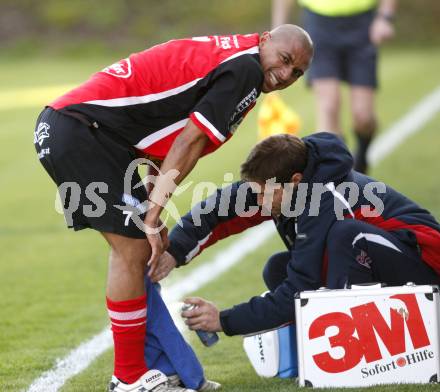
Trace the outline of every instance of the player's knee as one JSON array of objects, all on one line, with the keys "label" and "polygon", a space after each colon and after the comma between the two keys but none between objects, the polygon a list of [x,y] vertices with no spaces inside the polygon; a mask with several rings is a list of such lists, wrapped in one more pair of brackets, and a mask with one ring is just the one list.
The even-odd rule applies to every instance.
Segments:
[{"label": "player's knee", "polygon": [[340,134],[340,124],[339,109],[339,105],[335,103],[329,102],[319,105],[318,112],[318,129],[322,131],[327,131],[334,132]]},{"label": "player's knee", "polygon": [[270,291],[274,291],[281,283],[285,279],[287,275],[287,264],[289,260],[289,252],[280,252],[271,256],[266,263],[262,273],[263,279],[267,287]]},{"label": "player's knee", "polygon": [[374,113],[370,113],[364,110],[355,110],[353,113],[353,121],[355,132],[364,135],[370,135],[374,133],[376,129],[376,119]]},{"label": "player's knee", "polygon": [[353,245],[354,241],[358,235],[366,229],[366,225],[362,222],[352,219],[345,220],[336,222],[329,231],[327,239],[327,252],[328,260],[326,286],[333,289],[342,288],[348,284],[357,283],[368,282],[372,281],[372,273],[371,269],[360,266],[364,259],[361,260],[359,257],[362,253],[362,246]]},{"label": "player's knee", "polygon": [[147,239],[137,239],[115,235],[105,236],[111,247],[111,261],[115,263],[127,265],[127,268],[145,265],[150,255],[150,247]]},{"label": "player's knee", "polygon": [[319,106],[318,110],[320,110],[322,116],[327,118],[329,122],[330,121],[336,122],[339,118],[340,106],[340,104],[338,100],[322,100],[322,101]]},{"label": "player's knee", "polygon": [[331,228],[328,233],[327,240],[327,247],[328,251],[336,251],[342,248],[352,248],[352,243],[355,237],[359,234],[360,230],[358,221],[354,219],[347,219],[335,222]]}]

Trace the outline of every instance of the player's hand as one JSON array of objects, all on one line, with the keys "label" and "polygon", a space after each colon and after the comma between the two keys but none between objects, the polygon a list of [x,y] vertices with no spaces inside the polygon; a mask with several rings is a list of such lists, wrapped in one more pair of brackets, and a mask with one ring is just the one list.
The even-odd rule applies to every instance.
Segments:
[{"label": "player's hand", "polygon": [[167,227],[163,225],[160,220],[155,224],[153,224],[146,222],[147,229],[146,236],[151,248],[151,254],[150,258],[147,263],[147,265],[149,268],[148,272],[148,276],[151,278],[155,271],[159,262],[160,257],[169,246],[168,231]]},{"label": "player's hand", "polygon": [[221,332],[222,330],[220,319],[219,311],[215,304],[198,297],[189,297],[183,301],[188,304],[192,304],[196,305],[196,309],[189,310],[182,312],[182,317],[186,318],[185,322],[191,330],[201,330],[209,332]]},{"label": "player's hand", "polygon": [[370,27],[370,39],[373,44],[377,46],[381,45],[384,42],[394,37],[395,32],[393,24],[389,21],[382,17],[377,16],[374,20]]},{"label": "player's hand", "polygon": [[159,262],[154,272],[150,277],[151,277],[151,281],[155,283],[158,282],[168,276],[171,271],[176,267],[177,263],[175,259],[170,253],[166,252],[161,255]]}]

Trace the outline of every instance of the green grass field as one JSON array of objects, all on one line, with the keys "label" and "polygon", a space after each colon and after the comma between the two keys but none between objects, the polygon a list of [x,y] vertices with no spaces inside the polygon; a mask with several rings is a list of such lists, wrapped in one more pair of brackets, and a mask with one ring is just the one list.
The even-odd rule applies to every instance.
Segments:
[{"label": "green grass field", "polygon": [[[33,148],[33,129],[36,117],[44,104],[73,84],[81,82],[91,73],[113,62],[114,58],[92,58],[80,60],[68,58],[38,58],[31,60],[0,60],[0,115],[2,127],[0,134],[0,186],[1,192],[0,215],[0,296],[1,306],[0,329],[0,391],[24,391],[36,377],[50,368],[73,348],[102,330],[108,324],[104,300],[108,248],[98,234],[91,231],[73,233],[65,228],[63,217],[54,211],[55,188],[40,166]],[[416,135],[409,139],[372,171],[372,175],[405,193],[440,217],[438,147],[440,143],[439,114]],[[377,107],[383,129],[404,114],[420,99],[440,84],[440,54],[438,50],[421,49],[403,51],[395,50],[384,53],[380,71],[383,89],[379,93]],[[243,352],[241,337],[228,338],[222,335],[220,343],[211,349],[203,348],[192,335],[191,340],[205,367],[207,376],[222,383],[225,391],[291,391],[297,388],[291,381],[261,379],[255,375]],[[226,307],[245,300],[264,291],[260,272],[268,256],[283,247],[278,238],[274,237],[262,247],[256,246],[255,252],[211,284],[195,293]],[[222,185],[224,172],[232,172],[237,180],[239,166],[256,140],[256,113],[254,109],[232,140],[218,152],[201,160],[189,179],[195,181],[208,180]],[[68,381],[61,391],[104,391],[112,371],[112,354],[110,350],[95,361],[86,371]],[[314,106],[311,94],[301,82],[282,95],[303,117],[303,135],[314,129]],[[438,390],[438,386],[408,386],[372,387],[376,391],[422,391]],[[197,264],[209,259],[232,240],[228,240],[209,250],[192,263]],[[175,200],[183,214],[191,204],[191,193],[187,192]],[[192,266],[173,272],[168,281],[174,282],[191,270]],[[345,114],[344,122],[349,136],[349,118]]]}]

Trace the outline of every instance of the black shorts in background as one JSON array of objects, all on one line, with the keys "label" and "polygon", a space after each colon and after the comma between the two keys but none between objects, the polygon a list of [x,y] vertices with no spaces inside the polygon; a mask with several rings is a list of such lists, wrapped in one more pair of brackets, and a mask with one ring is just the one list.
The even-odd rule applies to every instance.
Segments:
[{"label": "black shorts in background", "polygon": [[[144,220],[146,205],[140,205],[148,199],[145,186],[133,187],[141,181],[136,165],[132,175],[127,177],[128,186],[124,186],[124,178],[127,169],[136,157],[134,148],[104,128],[92,128],[75,118],[56,111],[51,108],[45,108],[38,118],[34,134],[34,142],[40,162],[57,185],[63,205],[65,217],[68,227],[77,230],[92,228],[101,232],[110,232],[133,238],[146,238],[143,229],[135,224]],[[133,219],[134,213],[141,219]]]},{"label": "black shorts in background", "polygon": [[310,35],[314,43],[314,57],[307,74],[308,81],[312,82],[317,79],[334,78],[345,81],[351,85],[365,86],[377,88],[377,50],[369,37],[369,29],[374,17],[374,10],[350,16],[332,17],[320,15],[304,8],[303,23],[305,29]]}]

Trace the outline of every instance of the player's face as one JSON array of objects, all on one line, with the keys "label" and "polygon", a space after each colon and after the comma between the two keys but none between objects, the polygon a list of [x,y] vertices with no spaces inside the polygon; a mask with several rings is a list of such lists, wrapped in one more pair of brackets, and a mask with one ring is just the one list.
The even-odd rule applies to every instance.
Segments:
[{"label": "player's face", "polygon": [[274,216],[279,216],[282,210],[283,192],[284,191],[280,184],[272,184],[268,182],[266,183],[257,183],[251,184],[253,191],[257,196],[257,203],[264,211],[269,212]]},{"label": "player's face", "polygon": [[302,76],[309,66],[311,59],[311,54],[296,45],[293,39],[288,40],[284,39],[274,39],[269,32],[264,32],[261,37],[260,52],[260,59],[264,75],[264,79],[262,89],[264,93],[283,89],[289,86]]}]

